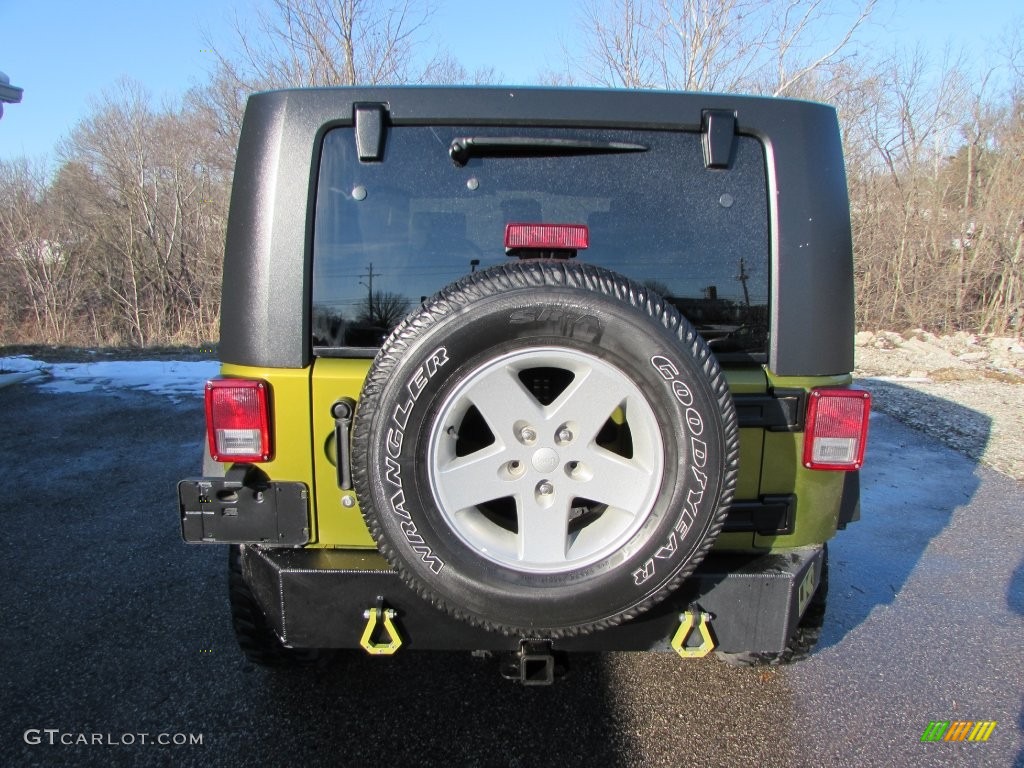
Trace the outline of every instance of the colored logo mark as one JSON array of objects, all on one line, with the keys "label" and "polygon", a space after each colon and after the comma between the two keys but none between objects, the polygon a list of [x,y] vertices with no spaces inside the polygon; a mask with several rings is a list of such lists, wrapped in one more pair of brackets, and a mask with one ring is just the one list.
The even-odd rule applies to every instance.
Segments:
[{"label": "colored logo mark", "polygon": [[920,740],[924,742],[951,741],[969,741],[980,742],[987,741],[997,725],[997,721],[930,721],[923,733]]}]

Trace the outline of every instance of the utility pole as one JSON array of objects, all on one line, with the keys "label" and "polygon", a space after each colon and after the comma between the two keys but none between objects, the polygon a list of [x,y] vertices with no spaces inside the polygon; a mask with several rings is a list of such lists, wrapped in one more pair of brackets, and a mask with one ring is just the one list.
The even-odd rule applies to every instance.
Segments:
[{"label": "utility pole", "polygon": [[368,282],[360,281],[360,283],[368,288],[368,297],[367,312],[370,324],[372,324],[375,319],[375,314],[373,292],[373,280],[374,274],[372,261],[368,266],[367,273]]},{"label": "utility pole", "polygon": [[741,257],[740,262],[740,274],[736,277],[741,282],[743,290],[745,304],[748,308],[750,306],[749,291],[748,293],[747,282],[750,277],[745,268],[745,261],[744,257]]}]

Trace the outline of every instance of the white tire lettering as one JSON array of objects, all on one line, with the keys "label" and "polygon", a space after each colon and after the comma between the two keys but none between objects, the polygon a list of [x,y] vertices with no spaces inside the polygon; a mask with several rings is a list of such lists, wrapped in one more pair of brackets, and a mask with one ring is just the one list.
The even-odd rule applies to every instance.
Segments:
[{"label": "white tire lettering", "polygon": [[684,382],[678,380],[672,381],[672,387],[673,393],[678,401],[684,406],[691,406],[693,403],[693,395],[690,389]]},{"label": "white tire lettering", "polygon": [[667,358],[660,355],[656,355],[651,358],[651,363],[662,376],[665,380],[670,381],[680,373],[675,365]]},{"label": "white tire lettering", "polygon": [[691,450],[694,466],[702,468],[706,465],[707,455],[707,446],[705,442],[694,437],[691,437]]},{"label": "white tire lettering", "polygon": [[435,574],[440,573],[445,563],[436,556],[423,539],[405,507],[405,496],[399,459],[404,441],[404,432],[414,405],[430,381],[449,360],[446,347],[438,347],[412,374],[404,386],[409,395],[404,403],[397,404],[392,414],[392,426],[388,428],[384,446],[383,464],[385,481],[397,489],[390,499],[392,513],[404,521],[399,524],[403,537],[417,556]]},{"label": "white tire lettering", "polygon": [[653,559],[648,559],[643,567],[633,572],[634,582],[636,586],[640,586],[654,576],[655,571],[655,567]]}]

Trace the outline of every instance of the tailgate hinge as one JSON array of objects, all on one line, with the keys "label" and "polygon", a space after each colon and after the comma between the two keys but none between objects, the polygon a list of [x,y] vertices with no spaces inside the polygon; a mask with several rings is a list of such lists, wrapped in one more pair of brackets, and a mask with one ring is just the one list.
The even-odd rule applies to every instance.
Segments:
[{"label": "tailgate hinge", "polygon": [[728,168],[731,163],[736,132],[736,116],[735,112],[724,110],[703,110],[702,115],[702,142],[705,168]]},{"label": "tailgate hinge", "polygon": [[357,152],[359,162],[379,162],[383,159],[387,119],[388,112],[385,104],[378,103],[354,104],[354,128]]}]

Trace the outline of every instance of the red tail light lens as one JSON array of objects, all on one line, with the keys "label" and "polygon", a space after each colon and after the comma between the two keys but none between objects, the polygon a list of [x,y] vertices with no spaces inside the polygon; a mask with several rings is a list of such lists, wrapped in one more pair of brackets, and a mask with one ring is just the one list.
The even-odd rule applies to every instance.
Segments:
[{"label": "red tail light lens", "polygon": [[867,391],[852,389],[813,389],[810,394],[807,414],[803,462],[806,468],[821,470],[857,470],[862,466],[868,428],[871,398]]},{"label": "red tail light lens", "polygon": [[214,460],[224,462],[264,462],[270,460],[272,453],[270,441],[268,385],[262,381],[239,379],[217,379],[206,382],[205,398],[207,429],[210,454]]},{"label": "red tail light lens", "polygon": [[525,249],[576,250],[586,249],[589,244],[589,232],[587,226],[582,224],[508,223],[505,232],[505,247],[510,250]]}]

